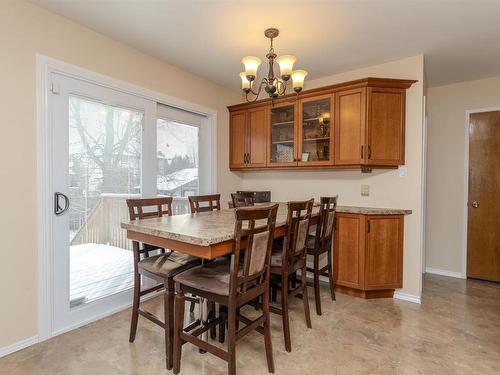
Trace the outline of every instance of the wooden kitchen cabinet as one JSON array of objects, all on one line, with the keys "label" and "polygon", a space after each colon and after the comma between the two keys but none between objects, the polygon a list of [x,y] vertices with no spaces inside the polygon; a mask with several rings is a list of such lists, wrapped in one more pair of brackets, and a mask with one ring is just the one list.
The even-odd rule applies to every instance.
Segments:
[{"label": "wooden kitchen cabinet", "polygon": [[404,164],[405,122],[406,89],[390,88],[367,87],[357,89],[343,90],[336,93],[335,105],[336,119],[336,146],[335,161],[336,165],[350,165],[394,167]]},{"label": "wooden kitchen cabinet", "polygon": [[267,151],[268,139],[267,135],[268,123],[268,106],[261,106],[254,108],[233,112],[230,116],[230,169],[237,169],[260,168],[267,166]]},{"label": "wooden kitchen cabinet", "polygon": [[394,168],[405,163],[405,120],[406,90],[416,81],[378,78],[367,78],[301,92],[299,95],[292,94],[275,99],[272,103],[268,98],[254,103],[244,103],[228,107],[230,114],[231,143],[230,152],[230,166],[231,170],[264,169],[312,169],[355,168],[369,171],[374,168]]},{"label": "wooden kitchen cabinet", "polygon": [[395,289],[402,287],[403,234],[404,222],[404,215],[373,215],[336,213],[336,227],[334,247],[334,278],[339,292],[364,298],[375,298],[392,297]]},{"label": "wooden kitchen cabinet", "polygon": [[335,165],[360,165],[364,163],[365,147],[365,122],[366,118],[365,114],[366,102],[366,88],[357,88],[338,92],[335,96],[335,127],[336,131],[335,138]]}]

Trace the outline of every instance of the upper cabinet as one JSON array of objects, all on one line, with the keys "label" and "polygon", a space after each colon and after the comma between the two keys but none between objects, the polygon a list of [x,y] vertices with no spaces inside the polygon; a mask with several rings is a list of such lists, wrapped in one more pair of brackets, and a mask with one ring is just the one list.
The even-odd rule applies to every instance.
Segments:
[{"label": "upper cabinet", "polygon": [[366,79],[305,91],[298,95],[290,95],[277,99],[272,104],[269,99],[249,104],[245,103],[229,107],[230,113],[230,169],[235,170],[258,169],[358,168],[369,170],[373,168],[393,168],[404,164],[405,148],[405,123],[406,89],[417,81],[373,78]]},{"label": "upper cabinet", "polygon": [[270,149],[270,156],[268,166],[273,167],[286,167],[296,165],[297,159],[296,134],[296,116],[297,112],[296,108],[296,104],[291,104],[285,103],[271,108],[270,120],[269,137],[270,141],[269,145]]},{"label": "upper cabinet", "polygon": [[268,123],[268,106],[261,106],[259,107],[232,112],[230,116],[230,169],[237,169],[260,168],[266,167],[267,161],[267,151],[268,139],[267,135]]},{"label": "upper cabinet", "polygon": [[329,94],[300,100],[299,105],[298,138],[298,165],[303,166],[333,166],[334,162],[333,151],[333,123],[332,119],[333,101],[333,95]]}]

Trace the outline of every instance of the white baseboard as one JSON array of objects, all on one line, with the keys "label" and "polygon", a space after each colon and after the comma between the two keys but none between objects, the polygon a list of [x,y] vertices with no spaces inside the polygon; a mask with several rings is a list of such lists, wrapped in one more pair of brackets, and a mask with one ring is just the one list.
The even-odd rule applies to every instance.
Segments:
[{"label": "white baseboard", "polygon": [[32,345],[38,343],[38,336],[33,336],[10,345],[5,347],[0,348],[0,358],[20,350]]},{"label": "white baseboard", "polygon": [[395,291],[394,294],[393,298],[410,302],[414,303],[421,304],[421,297],[416,295],[413,295],[397,291]]},{"label": "white baseboard", "polygon": [[439,269],[432,268],[430,267],[426,267],[425,270],[426,273],[434,274],[444,276],[457,278],[466,279],[465,275],[464,275],[460,272],[451,271]]}]

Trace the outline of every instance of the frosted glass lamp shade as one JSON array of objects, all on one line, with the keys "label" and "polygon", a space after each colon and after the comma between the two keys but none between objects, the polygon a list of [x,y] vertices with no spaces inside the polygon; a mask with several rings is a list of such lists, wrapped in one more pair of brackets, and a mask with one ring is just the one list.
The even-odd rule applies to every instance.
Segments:
[{"label": "frosted glass lamp shade", "polygon": [[260,64],[261,64],[261,60],[257,57],[252,56],[249,56],[245,57],[241,60],[245,67],[245,72],[246,76],[249,81],[253,81],[255,78],[257,74],[257,70]]},{"label": "frosted glass lamp shade", "polygon": [[285,81],[287,81],[291,76],[293,70],[293,66],[296,61],[296,57],[292,55],[282,55],[277,58],[276,61],[279,64],[280,68],[281,78]]},{"label": "frosted glass lamp shade", "polygon": [[246,92],[250,92],[252,82],[248,80],[246,76],[246,72],[241,72],[240,74],[241,82],[241,86],[242,90]]},{"label": "frosted glass lamp shade", "polygon": [[294,91],[299,92],[303,89],[305,77],[307,76],[308,72],[304,70],[297,70],[293,71],[291,76],[293,83],[293,87]]}]

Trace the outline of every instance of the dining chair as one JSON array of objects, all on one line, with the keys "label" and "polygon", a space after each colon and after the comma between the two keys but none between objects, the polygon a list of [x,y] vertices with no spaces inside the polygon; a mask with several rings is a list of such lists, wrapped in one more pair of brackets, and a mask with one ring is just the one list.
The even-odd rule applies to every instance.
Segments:
[{"label": "dining chair", "polygon": [[[173,369],[173,325],[174,303],[174,276],[201,263],[200,259],[189,255],[168,251],[146,244],[133,241],[134,283],[134,291],[132,313],[129,341],[134,342],[136,336],[139,314],[163,328],[165,337],[166,369]],[[127,199],[130,220],[153,218],[172,215],[172,197],[163,197],[161,198],[139,199]],[[140,308],[140,297],[164,288],[164,317],[163,321],[153,314]],[[160,284],[141,291],[141,275],[154,280]],[[162,252],[152,256],[149,252]],[[189,297],[190,302],[198,301],[196,299]]]},{"label": "dining chair", "polygon": [[[254,330],[264,335],[264,340],[268,369],[272,374],[274,370],[269,314],[269,287],[271,251],[278,205],[271,206],[238,208],[235,212],[235,223],[233,249],[230,261],[224,259],[193,268],[177,275],[174,279],[177,293],[175,303],[174,375],[180,372],[182,345],[188,342],[228,362],[228,374],[236,375],[236,341]],[[190,292],[226,307],[225,312],[188,332],[184,328],[185,293]],[[198,336],[224,321],[228,323],[227,346],[226,350],[202,340]],[[252,319],[242,315],[239,309],[257,298],[262,298],[262,315]],[[238,329],[237,322],[245,325]]]},{"label": "dining chair", "polygon": [[[313,256],[313,268],[308,267],[307,271],[313,274],[313,282],[308,282],[308,285],[314,287],[314,291],[316,310],[317,315],[322,315],[321,307],[320,284],[319,276],[328,276],[330,289],[331,299],[335,302],[335,287],[333,275],[332,250],[333,235],[335,228],[335,216],[338,196],[333,197],[320,197],[320,204],[319,218],[314,235],[309,237],[307,249],[307,254]],[[319,268],[320,255],[327,253],[327,263],[324,267]]]},{"label": "dining chair", "polygon": [[255,193],[253,192],[238,192],[234,193],[231,193],[232,204],[233,208],[246,207],[250,206],[254,206],[255,202]]},{"label": "dining chair", "polygon": [[[281,248],[273,251],[271,261],[271,287],[275,290],[279,288],[281,292],[280,296],[281,308],[274,306],[270,306],[270,311],[282,316],[282,320],[286,351],[291,352],[290,326],[289,321],[289,299],[300,294],[302,298],[307,328],[312,328],[311,322],[307,291],[306,270],[307,242],[311,215],[314,199],[306,201],[296,201],[288,202],[287,227],[287,233],[285,237]],[[290,283],[290,279],[296,275],[300,269],[301,279],[296,283]]]},{"label": "dining chair", "polygon": [[191,213],[208,212],[208,211],[219,210],[221,209],[220,202],[220,194],[214,194],[210,195],[205,195],[189,196],[188,198],[190,206]]}]

